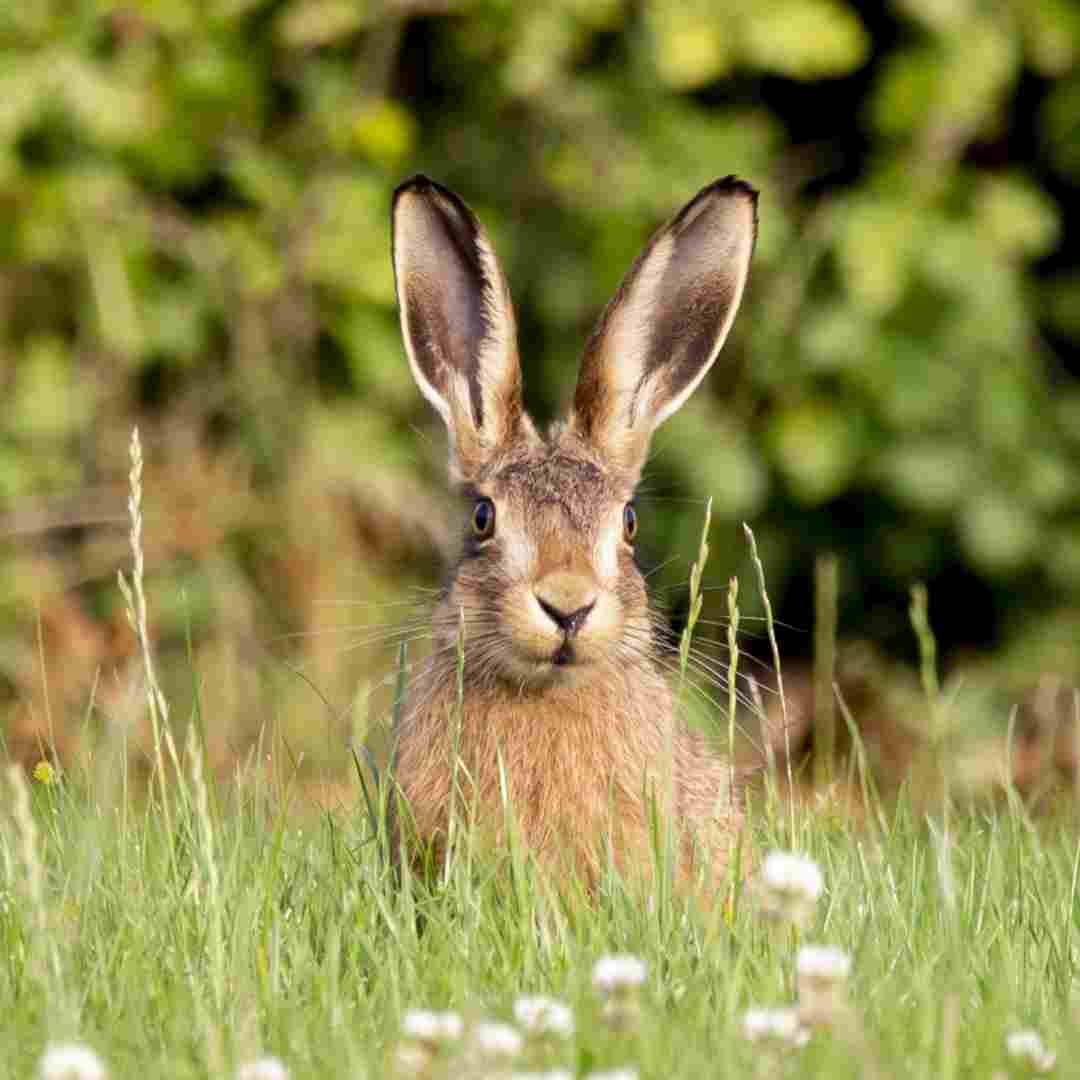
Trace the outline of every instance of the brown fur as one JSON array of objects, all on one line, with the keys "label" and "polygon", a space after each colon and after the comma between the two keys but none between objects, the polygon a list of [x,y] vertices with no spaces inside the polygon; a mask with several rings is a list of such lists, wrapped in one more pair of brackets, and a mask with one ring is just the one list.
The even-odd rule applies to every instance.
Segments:
[{"label": "brown fur", "polygon": [[495,524],[490,534],[466,535],[462,557],[432,620],[434,650],[412,686],[396,739],[395,776],[409,824],[393,833],[395,854],[404,841],[414,859],[444,859],[452,813],[496,850],[506,851],[512,826],[529,853],[559,877],[572,872],[591,887],[610,860],[628,879],[650,880],[658,824],[677,837],[677,876],[720,885],[742,818],[740,783],[706,739],[679,722],[654,637],[655,618],[623,524],[653,428],[683,401],[714,361],[741,296],[753,241],[753,192],[731,178],[706,188],[645,248],[590,340],[573,411],[541,439],[522,408],[512,308],[498,266],[480,225],[455,195],[420,177],[403,185],[395,199],[395,263],[403,330],[413,372],[421,389],[445,418],[450,432],[452,471],[475,503],[490,502]]},{"label": "brown fur", "polygon": [[[643,664],[584,692],[559,687],[535,696],[520,696],[502,685],[467,692],[460,714],[459,820],[476,824],[484,841],[497,850],[507,850],[506,821],[512,820],[525,847],[543,867],[560,874],[570,872],[594,886],[610,855],[618,871],[630,880],[650,877],[653,863],[651,803],[662,813],[667,789],[664,772],[672,704],[663,674]],[[457,706],[455,685],[432,664],[416,688],[421,707],[409,713],[398,748],[396,774],[421,846],[418,855],[430,844],[438,862],[443,857],[449,817]],[[729,769],[699,734],[677,723],[671,727],[675,804],[672,820],[680,827],[679,877],[688,881],[696,872],[695,851],[713,855],[706,880],[719,888],[731,845],[742,818],[738,791],[729,796]]]}]

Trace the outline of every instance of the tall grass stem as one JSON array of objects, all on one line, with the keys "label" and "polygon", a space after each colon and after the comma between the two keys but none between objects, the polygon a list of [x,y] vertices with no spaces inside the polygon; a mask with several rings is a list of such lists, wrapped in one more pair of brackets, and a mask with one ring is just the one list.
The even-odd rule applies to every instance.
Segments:
[{"label": "tall grass stem", "polygon": [[750,526],[744,522],[743,527],[750,549],[765,612],[766,626],[776,675],[783,727],[790,830],[790,842],[793,848],[797,844],[795,814],[795,806],[790,737],[790,723],[784,686],[780,654],[775,632],[773,613],[767,589],[764,568],[758,552],[755,536]]},{"label": "tall grass stem", "polygon": [[814,692],[814,744],[815,782],[822,789],[832,783],[836,743],[836,721],[834,691],[837,649],[838,595],[838,561],[835,555],[826,554],[818,557],[815,563],[814,583],[815,587],[814,655],[813,668]]},{"label": "tall grass stem", "polygon": [[129,451],[130,459],[128,508],[131,525],[129,537],[133,560],[130,582],[125,578],[122,571],[118,571],[118,584],[126,602],[128,620],[137,637],[144,675],[146,696],[152,724],[156,770],[167,834],[172,836],[170,802],[167,788],[162,745],[164,741],[177,776],[181,771],[169,721],[168,703],[158,683],[151,650],[144,585],[145,562],[143,548],[142,481],[143,459],[138,426],[133,428]]}]

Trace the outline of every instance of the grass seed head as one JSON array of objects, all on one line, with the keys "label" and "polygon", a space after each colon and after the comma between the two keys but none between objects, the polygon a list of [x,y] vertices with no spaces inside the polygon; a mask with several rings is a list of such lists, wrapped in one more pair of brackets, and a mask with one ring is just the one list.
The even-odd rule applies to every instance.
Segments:
[{"label": "grass seed head", "polygon": [[40,1060],[39,1067],[40,1080],[105,1080],[107,1073],[104,1063],[92,1049],[84,1045],[70,1044],[49,1046]]}]

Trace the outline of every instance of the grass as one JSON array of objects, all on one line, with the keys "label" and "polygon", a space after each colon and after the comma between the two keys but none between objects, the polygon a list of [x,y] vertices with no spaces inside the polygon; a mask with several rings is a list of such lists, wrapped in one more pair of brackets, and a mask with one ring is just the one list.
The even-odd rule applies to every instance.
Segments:
[{"label": "grass", "polygon": [[[817,861],[827,885],[810,924],[798,931],[763,919],[750,877],[727,902],[705,909],[665,887],[644,907],[614,874],[591,897],[572,890],[556,895],[518,851],[499,862],[472,850],[468,821],[457,821],[461,847],[439,881],[395,880],[385,860],[375,794],[350,811],[318,815],[297,809],[296,765],[274,747],[262,747],[227,785],[208,782],[198,716],[179,748],[161,731],[155,781],[136,798],[125,747],[103,741],[76,772],[41,767],[32,778],[12,766],[0,780],[0,1056],[6,1076],[31,1076],[47,1043],[88,1043],[105,1059],[114,1078],[224,1077],[262,1053],[281,1057],[295,1080],[389,1076],[402,1015],[410,1008],[454,1008],[467,1019],[510,1018],[517,995],[540,992],[564,999],[575,1009],[577,1032],[568,1042],[531,1048],[517,1068],[569,1068],[577,1075],[629,1065],[654,1078],[742,1075],[952,1077],[1007,1071],[1005,1037],[1019,1027],[1036,1027],[1058,1053],[1063,1074],[1080,1053],[1077,1013],[1078,832],[1068,811],[1033,822],[1018,797],[932,812],[907,789],[883,807],[860,765],[854,789],[863,791],[867,812],[854,815],[828,794],[809,805],[780,800],[769,783],[756,794],[746,844],[752,869],[769,849],[794,850]],[[749,1006],[794,1003],[796,949],[805,942],[837,945],[853,956],[845,1021],[817,1031],[803,1049],[775,1058],[743,1040],[739,1018]],[[639,1019],[630,1031],[610,1030],[590,981],[593,963],[609,953],[634,953],[649,965]],[[915,599],[928,696],[937,694],[925,595]],[[145,617],[137,571],[126,584],[136,625]],[[169,723],[147,656],[150,708]]]},{"label": "grass", "polygon": [[[414,881],[396,887],[362,817],[296,820],[284,791],[250,772],[216,808],[192,791],[176,800],[171,833],[153,800],[138,810],[102,800],[80,781],[34,782],[31,794],[37,837],[27,837],[27,819],[9,818],[0,842],[4,886],[0,898],[0,1055],[14,1076],[29,1076],[46,1042],[76,1039],[94,1046],[119,1077],[220,1077],[260,1051],[279,1055],[299,1078],[382,1076],[405,1008],[452,1006],[468,1016],[509,1017],[516,994],[539,991],[565,998],[576,1009],[579,1031],[572,1043],[534,1062],[582,1069],[634,1064],[648,1077],[745,1074],[758,1052],[739,1038],[739,1015],[748,1005],[792,1002],[795,932],[764,921],[745,887],[731,910],[693,911],[676,900],[661,910],[643,910],[613,878],[594,900],[553,898],[526,866],[516,887],[483,860],[457,860],[444,883],[429,889]],[[1018,1026],[1037,1026],[1068,1062],[1080,1048],[1072,1010],[1076,969],[1076,831],[1065,820],[1034,827],[1017,803],[1000,813],[954,812],[948,836],[901,801],[884,831],[860,829],[830,807],[800,815],[794,845],[779,807],[755,814],[753,862],[769,847],[795,848],[819,862],[828,886],[815,919],[799,940],[838,944],[854,956],[850,995],[863,1038],[854,1057],[850,1038],[821,1031],[787,1065],[792,1075],[864,1075],[869,1059],[884,1073],[914,1076],[987,1075],[1004,1061],[1004,1035]],[[589,979],[593,961],[611,951],[640,955],[651,972],[639,1029],[629,1036],[606,1031]]]}]

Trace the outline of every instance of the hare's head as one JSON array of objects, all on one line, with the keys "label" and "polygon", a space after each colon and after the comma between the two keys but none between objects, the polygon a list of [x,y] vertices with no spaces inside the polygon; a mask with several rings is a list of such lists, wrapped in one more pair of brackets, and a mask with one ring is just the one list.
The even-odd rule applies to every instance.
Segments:
[{"label": "hare's head", "polygon": [[633,498],[653,430],[681,406],[710,369],[731,327],[746,281],[756,231],[756,192],[733,176],[709,185],[652,238],[623,281],[587,344],[570,414],[542,437],[524,411],[513,308],[497,259],[476,218],[454,194],[422,176],[400,186],[393,202],[394,266],[403,335],[414,379],[449,428],[451,475],[467,497],[465,543],[443,612],[454,621],[464,612],[466,661],[489,677],[524,687],[585,679],[614,665],[625,667],[647,653],[651,634],[644,582],[632,555],[637,522]]}]

